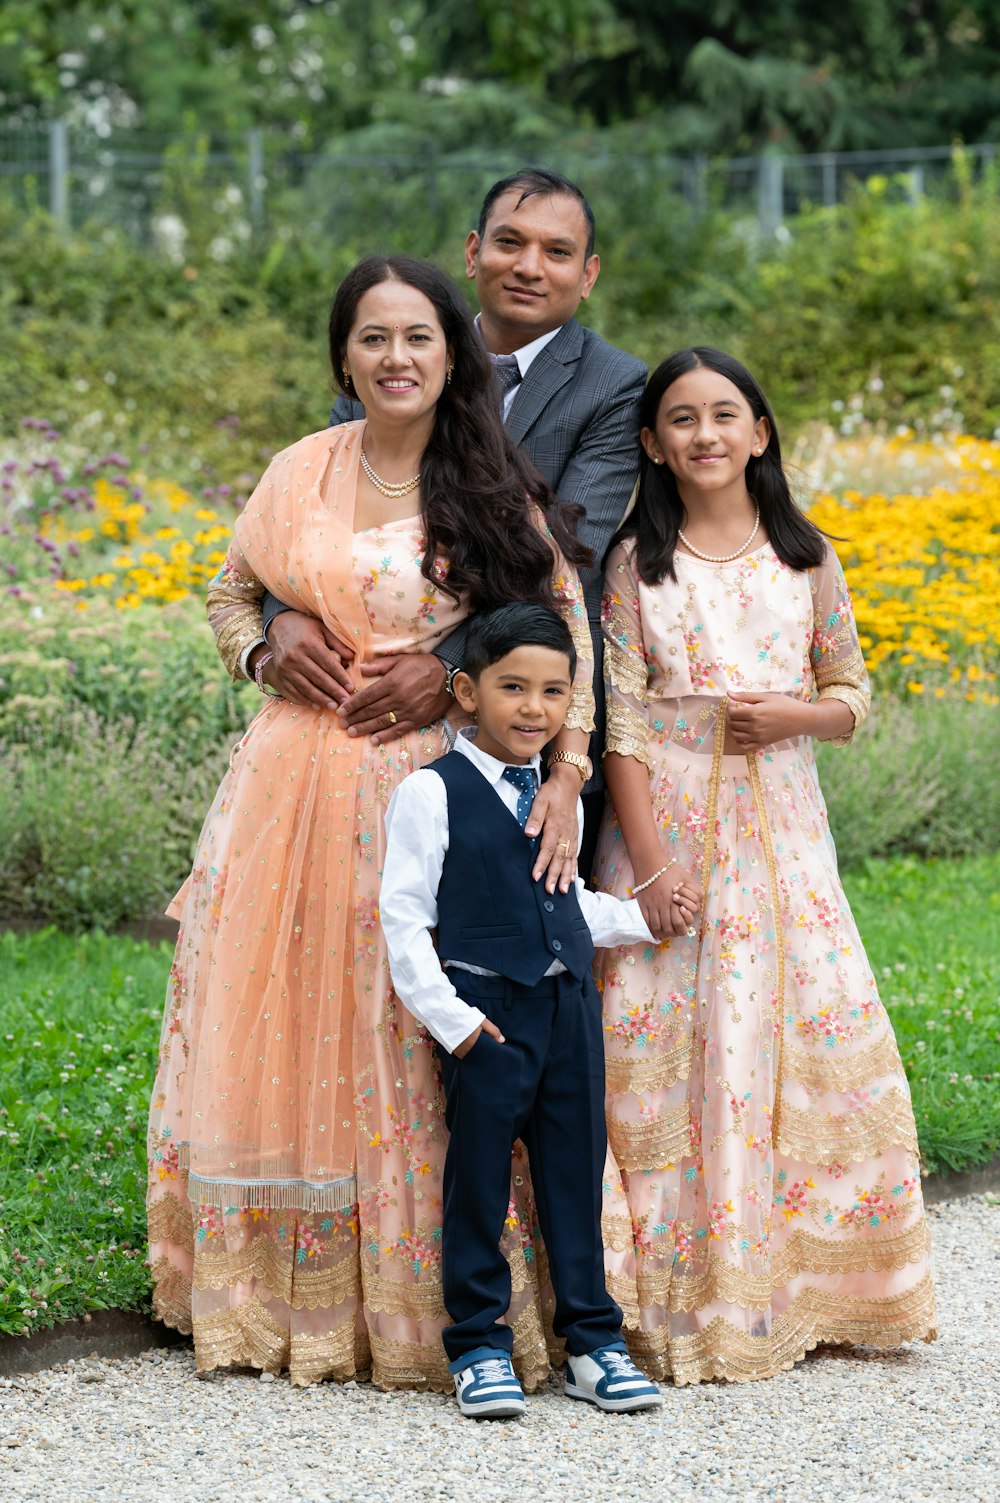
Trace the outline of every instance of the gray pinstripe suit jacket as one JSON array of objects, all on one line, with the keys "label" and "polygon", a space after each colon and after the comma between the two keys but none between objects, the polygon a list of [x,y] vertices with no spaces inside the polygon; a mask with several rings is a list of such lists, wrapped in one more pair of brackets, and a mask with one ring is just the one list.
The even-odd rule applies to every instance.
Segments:
[{"label": "gray pinstripe suit jacket", "polygon": [[[561,498],[583,505],[586,515],[581,521],[582,540],[594,551],[595,568],[582,571],[595,652],[595,692],[598,706],[597,731],[591,753],[598,769],[603,740],[603,694],[600,614],[603,556],[626,507],[638,473],[640,453],[638,411],[646,374],[646,366],[572,319],[535,358],[518,388],[506,420],[507,430]],[[365,416],[361,403],[341,396],[331,412],[331,425]],[[447,661],[461,663],[463,632],[461,628],[437,650]],[[265,620],[269,622],[282,606],[269,595],[265,601]],[[585,791],[601,786],[596,779]]]}]

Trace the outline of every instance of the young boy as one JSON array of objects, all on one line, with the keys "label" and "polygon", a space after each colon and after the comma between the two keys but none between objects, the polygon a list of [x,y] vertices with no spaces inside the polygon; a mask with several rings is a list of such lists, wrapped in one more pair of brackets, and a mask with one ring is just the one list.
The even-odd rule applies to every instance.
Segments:
[{"label": "young boy", "polygon": [[[445,1162],[442,1267],[445,1306],[453,1320],[442,1334],[462,1413],[482,1418],[523,1414],[525,1397],[511,1366],[512,1330],[502,1322],[511,1298],[510,1271],[499,1246],[509,1199],[511,1150],[519,1137],[526,1146],[556,1300],[554,1328],[568,1352],[567,1394],[608,1410],[629,1411],[662,1405],[661,1393],[631,1362],[621,1335],[622,1312],[606,1291],[600,1222],[601,1182],[606,1153],[604,1059],[601,1004],[591,974],[594,946],[654,942],[636,903],[588,891],[579,880],[564,894],[531,877],[537,845],[523,830],[539,779],[540,752],[563,727],[577,661],[568,627],[554,611],[520,602],[471,620],[463,670],[454,677],[455,699],[476,718],[476,730],[460,733],[453,752],[404,780],[389,803],[380,910],[394,986],[401,1000],[438,1042],[450,1136]],[[670,914],[675,933],[686,931],[702,897],[692,878],[674,883]]]}]

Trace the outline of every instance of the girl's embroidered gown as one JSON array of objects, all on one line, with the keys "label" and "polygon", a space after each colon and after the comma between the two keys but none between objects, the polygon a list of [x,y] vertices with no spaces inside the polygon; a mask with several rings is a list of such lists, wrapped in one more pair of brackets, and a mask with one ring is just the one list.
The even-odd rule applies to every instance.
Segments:
[{"label": "girl's embroidered gown", "polygon": [[[722,567],[675,554],[677,579],[652,588],[638,582],[631,539],[609,556],[604,611],[609,751],[640,760],[648,770],[652,803],[666,852],[701,875],[706,901],[697,934],[655,947],[603,951],[598,959],[606,1025],[610,1154],[606,1225],[611,1288],[627,1311],[632,1352],[652,1374],[683,1383],[718,1377],[749,1379],[771,1376],[823,1341],[888,1347],[934,1335],[935,1314],[913,1113],[895,1039],[840,882],[810,740],[790,741],[748,756],[723,754],[727,692],[757,690],[843,699],[861,721],[870,695],[843,574],[832,551],[818,568],[800,573],[782,565],[769,545]],[[598,886],[627,896],[633,875],[618,825],[608,814],[597,857]]]},{"label": "girl's embroidered gown", "polygon": [[[443,1099],[430,1039],[396,1003],[377,915],[384,810],[399,780],[447,751],[442,722],[375,749],[367,737],[349,738],[336,714],[270,699],[238,745],[199,838],[194,869],[171,909],[181,925],[170,982],[150,1118],[148,1211],[155,1314],[194,1336],[197,1366],[288,1367],[297,1383],[370,1371],[383,1386],[452,1387],[440,1338],[444,1317],[440,1279],[441,1178],[444,1144]],[[210,616],[228,665],[259,635],[264,584],[286,602],[319,617],[364,660],[434,647],[467,613],[419,570],[424,551],[418,517],[355,533],[352,525],[361,425],[351,424],[308,437],[276,457],[236,524],[235,541],[210,593]],[[507,1223],[517,1361],[529,1386],[543,1380],[549,1364],[531,1250],[530,1180],[519,1164]],[[592,648],[578,579],[568,570],[554,582],[582,659],[569,724],[592,726]]]}]

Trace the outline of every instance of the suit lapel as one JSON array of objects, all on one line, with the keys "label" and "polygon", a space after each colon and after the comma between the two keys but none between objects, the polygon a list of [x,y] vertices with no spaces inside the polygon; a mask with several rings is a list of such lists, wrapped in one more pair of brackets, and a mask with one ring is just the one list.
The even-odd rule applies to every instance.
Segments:
[{"label": "suit lapel", "polygon": [[575,320],[569,321],[532,362],[527,373],[519,388],[506,420],[507,431],[515,443],[520,443],[557,391],[573,378],[573,366],[580,358],[583,342],[583,330]]}]

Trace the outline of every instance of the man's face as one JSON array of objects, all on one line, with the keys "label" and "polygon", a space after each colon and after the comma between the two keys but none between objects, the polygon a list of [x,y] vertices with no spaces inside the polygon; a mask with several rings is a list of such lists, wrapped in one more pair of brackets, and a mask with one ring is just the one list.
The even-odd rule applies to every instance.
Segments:
[{"label": "man's face", "polygon": [[589,296],[601,266],[597,255],[586,256],[587,226],[582,207],[574,197],[562,193],[534,194],[520,202],[522,189],[515,187],[499,197],[491,209],[482,240],[475,230],[466,240],[466,275],[476,283],[487,347],[498,353],[510,353],[573,318],[581,301]]}]

